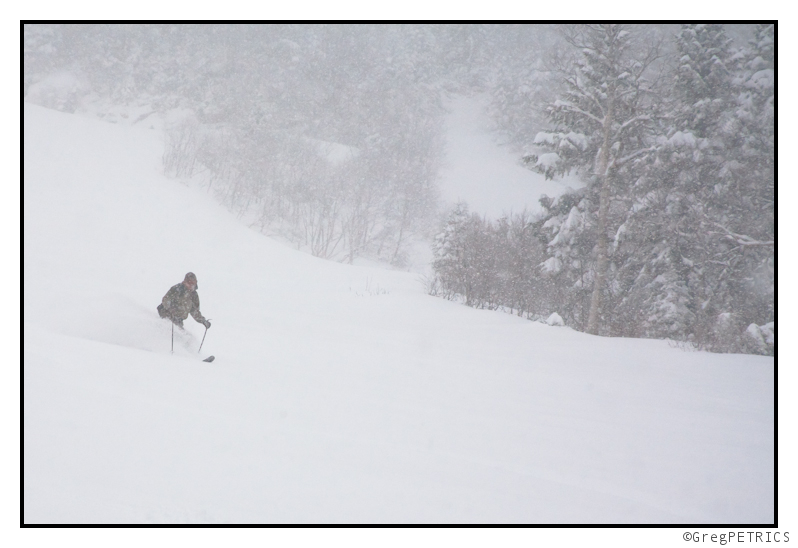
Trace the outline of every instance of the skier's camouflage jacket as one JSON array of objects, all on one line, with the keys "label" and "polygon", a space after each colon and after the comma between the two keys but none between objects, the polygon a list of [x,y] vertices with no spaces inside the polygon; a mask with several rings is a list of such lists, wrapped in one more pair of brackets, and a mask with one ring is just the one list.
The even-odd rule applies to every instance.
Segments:
[{"label": "skier's camouflage jacket", "polygon": [[200,303],[197,291],[190,291],[185,284],[181,282],[171,287],[162,300],[162,305],[166,316],[176,321],[180,324],[188,317],[189,313],[199,323],[204,324],[206,320],[199,310]]}]

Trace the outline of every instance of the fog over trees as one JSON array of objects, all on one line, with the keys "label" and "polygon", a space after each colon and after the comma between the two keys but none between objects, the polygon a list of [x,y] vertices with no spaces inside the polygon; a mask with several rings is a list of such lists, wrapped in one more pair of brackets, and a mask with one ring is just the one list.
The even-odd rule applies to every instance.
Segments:
[{"label": "fog over trees", "polygon": [[[773,354],[775,337],[775,116],[775,30],[773,25],[163,25],[24,25],[24,100],[67,112],[89,112],[110,120],[124,111],[125,123],[164,124],[166,139],[163,170],[169,175],[202,184],[227,207],[266,233],[276,234],[319,257],[348,262],[362,255],[403,267],[411,240],[426,237],[435,252],[429,292],[480,308],[501,309],[537,320],[558,313],[569,327],[601,335],[669,338],[689,348]],[[436,182],[444,150],[445,97],[477,93],[490,95],[489,115],[500,138],[518,152],[519,162],[552,178],[577,173],[586,186],[558,197],[541,197],[544,214],[521,213],[494,220],[475,216],[463,202],[450,211],[440,211]]]}]

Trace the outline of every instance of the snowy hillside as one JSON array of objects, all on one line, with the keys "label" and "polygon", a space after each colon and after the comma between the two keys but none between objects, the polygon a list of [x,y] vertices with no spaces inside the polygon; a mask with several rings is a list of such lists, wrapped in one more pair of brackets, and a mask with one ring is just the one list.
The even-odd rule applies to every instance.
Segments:
[{"label": "snowy hillside", "polygon": [[579,188],[584,185],[574,176],[556,180],[546,180],[544,175],[531,171],[520,164],[520,155],[498,144],[489,130],[489,120],[485,113],[486,97],[457,97],[450,101],[447,121],[445,165],[441,171],[441,196],[446,203],[453,204],[461,200],[468,203],[472,211],[495,220],[504,214],[521,213],[524,209],[535,214],[541,210],[539,199],[543,194],[553,197],[561,194],[568,188]]},{"label": "snowy hillside", "polygon": [[[244,227],[207,194],[160,175],[161,137],[157,131],[118,126],[24,104],[24,523],[772,523],[774,519],[774,359],[766,357],[681,351],[664,341],[600,338],[499,313],[477,310],[426,295],[417,275],[324,261],[291,249]],[[196,354],[204,329],[190,318],[171,355],[171,326],[155,314],[160,298],[189,271],[197,273],[202,312],[213,322],[201,351],[218,358],[209,365]]]}]

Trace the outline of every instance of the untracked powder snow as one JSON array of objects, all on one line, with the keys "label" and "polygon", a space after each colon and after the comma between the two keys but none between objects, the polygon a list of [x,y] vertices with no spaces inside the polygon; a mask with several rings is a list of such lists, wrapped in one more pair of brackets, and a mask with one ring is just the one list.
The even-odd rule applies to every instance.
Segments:
[{"label": "untracked powder snow", "polygon": [[[607,338],[578,333],[550,317],[548,325],[493,311],[477,310],[427,295],[416,274],[325,261],[293,249],[246,227],[207,192],[162,175],[163,136],[159,131],[109,123],[24,104],[24,524],[50,524],[765,524],[774,522],[774,358],[686,351],[661,340]],[[202,313],[213,322],[209,331],[189,317],[171,349],[171,325],[155,312],[163,295],[189,271],[197,274]],[[487,213],[504,208],[499,202],[483,206]],[[201,358],[213,354],[217,361],[203,364]]]}]

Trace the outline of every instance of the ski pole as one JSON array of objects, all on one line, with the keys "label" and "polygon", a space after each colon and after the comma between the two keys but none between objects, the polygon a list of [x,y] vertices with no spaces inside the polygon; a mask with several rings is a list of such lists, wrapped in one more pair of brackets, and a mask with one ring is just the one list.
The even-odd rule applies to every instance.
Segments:
[{"label": "ski pole", "polygon": [[173,355],[174,347],[174,324],[172,321],[172,337],[171,348],[171,352]]},{"label": "ski pole", "polygon": [[204,332],[203,338],[201,342],[201,344],[199,348],[198,353],[201,351],[201,348],[204,343],[204,340],[207,333],[207,329],[208,329],[206,326],[205,330],[205,334]]}]

